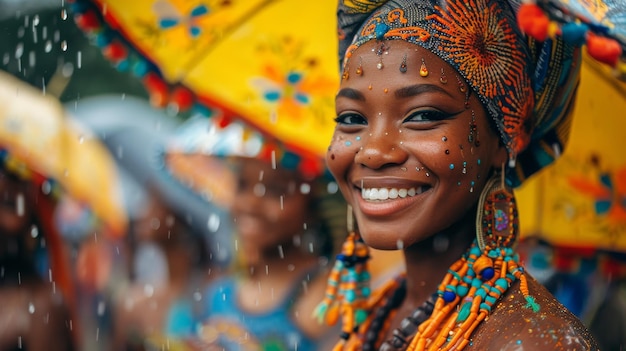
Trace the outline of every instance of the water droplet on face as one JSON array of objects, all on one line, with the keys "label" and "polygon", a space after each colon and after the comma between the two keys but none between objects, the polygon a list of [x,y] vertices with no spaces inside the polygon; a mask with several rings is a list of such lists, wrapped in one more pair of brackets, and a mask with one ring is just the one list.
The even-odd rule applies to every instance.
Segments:
[{"label": "water droplet on face", "polygon": [[194,292],[193,297],[194,300],[197,301],[201,301],[202,299],[202,294],[199,292]]},{"label": "water droplet on face", "polygon": [[28,308],[28,310],[30,314],[34,314],[35,310],[35,307],[33,303],[31,302],[30,301]]},{"label": "water droplet on face", "polygon": [[290,272],[295,270],[295,266],[293,264],[289,264],[287,267],[287,270],[290,271]]}]

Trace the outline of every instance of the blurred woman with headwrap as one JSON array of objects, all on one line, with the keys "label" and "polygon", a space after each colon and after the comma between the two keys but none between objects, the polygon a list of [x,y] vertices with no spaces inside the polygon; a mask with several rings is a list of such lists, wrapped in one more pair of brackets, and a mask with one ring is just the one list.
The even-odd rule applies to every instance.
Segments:
[{"label": "blurred woman with headwrap", "polygon": [[[567,139],[569,120],[578,82],[581,59],[580,47],[556,37],[541,42],[526,37],[519,29],[516,16],[519,4],[491,0],[393,1],[340,1],[338,15],[342,63],[341,84],[336,100],[337,124],[327,155],[327,164],[354,213],[357,229],[351,231],[330,277],[325,300],[318,306],[317,316],[333,324],[340,317],[344,328],[335,350],[457,350],[548,349],[597,350],[597,344],[582,323],[521,267],[515,246],[519,233],[519,219],[512,188],[556,158]],[[403,249],[406,272],[371,293],[368,286],[367,246],[387,250]]]}]

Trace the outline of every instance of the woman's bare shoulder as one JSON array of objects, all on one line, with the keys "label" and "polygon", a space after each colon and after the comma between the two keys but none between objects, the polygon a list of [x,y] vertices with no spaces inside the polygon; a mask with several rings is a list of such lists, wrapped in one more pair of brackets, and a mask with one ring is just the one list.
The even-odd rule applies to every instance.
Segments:
[{"label": "woman's bare shoulder", "polygon": [[527,275],[529,292],[541,309],[536,312],[527,306],[527,302],[520,291],[520,282],[516,281],[497,304],[491,314],[473,333],[471,342],[468,346],[468,350],[600,350],[597,343],[582,322],[565,307],[544,287],[533,278]]}]

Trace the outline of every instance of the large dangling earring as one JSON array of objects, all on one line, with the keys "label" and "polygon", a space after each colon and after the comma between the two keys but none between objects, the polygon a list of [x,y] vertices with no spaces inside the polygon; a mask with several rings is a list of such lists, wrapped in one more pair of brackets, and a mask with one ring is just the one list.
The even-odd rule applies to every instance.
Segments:
[{"label": "large dangling earring", "polygon": [[504,178],[504,168],[501,172],[497,172],[486,184],[481,194],[476,221],[476,235],[479,247],[482,251],[503,248],[512,248],[516,242],[519,234],[519,221],[515,197],[512,190],[506,184]]},{"label": "large dangling earring", "polygon": [[429,319],[418,327],[418,332],[407,349],[408,351],[429,349],[448,350],[461,350],[470,343],[471,336],[476,327],[487,318],[493,306],[508,289],[515,280],[520,280],[520,289],[526,300],[526,307],[536,311],[540,310],[533,297],[529,295],[526,278],[520,265],[518,257],[513,249],[519,232],[517,208],[513,192],[504,182],[504,165],[501,173],[497,172],[487,183],[481,193],[476,221],[476,239],[467,252],[451,266],[437,292],[438,296],[433,312]]},{"label": "large dangling earring", "polygon": [[314,315],[320,323],[325,321],[328,325],[335,325],[340,316],[342,320],[342,331],[340,345],[344,344],[350,337],[351,333],[357,329],[360,324],[364,322],[367,316],[366,308],[368,299],[370,295],[370,275],[368,270],[369,248],[363,241],[354,226],[354,220],[352,212],[352,207],[348,204],[347,219],[348,235],[342,247],[342,251],[337,255],[337,259],[328,279],[324,300],[315,308]]}]

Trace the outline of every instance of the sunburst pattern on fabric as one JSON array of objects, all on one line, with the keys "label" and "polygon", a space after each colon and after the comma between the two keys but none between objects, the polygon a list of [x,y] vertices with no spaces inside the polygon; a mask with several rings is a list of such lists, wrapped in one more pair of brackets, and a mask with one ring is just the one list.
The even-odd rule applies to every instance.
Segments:
[{"label": "sunburst pattern on fabric", "polygon": [[[448,1],[445,9],[439,6],[435,7],[436,12],[426,18],[433,21],[434,36],[439,42],[438,50],[459,69],[478,94],[487,99],[498,98],[498,104],[504,114],[502,125],[511,139],[511,149],[519,152],[519,145],[525,145],[525,142],[514,140],[520,137],[527,140],[528,131],[521,129],[524,124],[523,119],[528,118],[532,105],[532,99],[527,99],[531,93],[529,77],[525,70],[526,55],[518,41],[518,35],[501,9],[495,2],[488,4],[485,0],[456,1]],[[466,11],[466,6],[472,7],[476,11]]]}]

